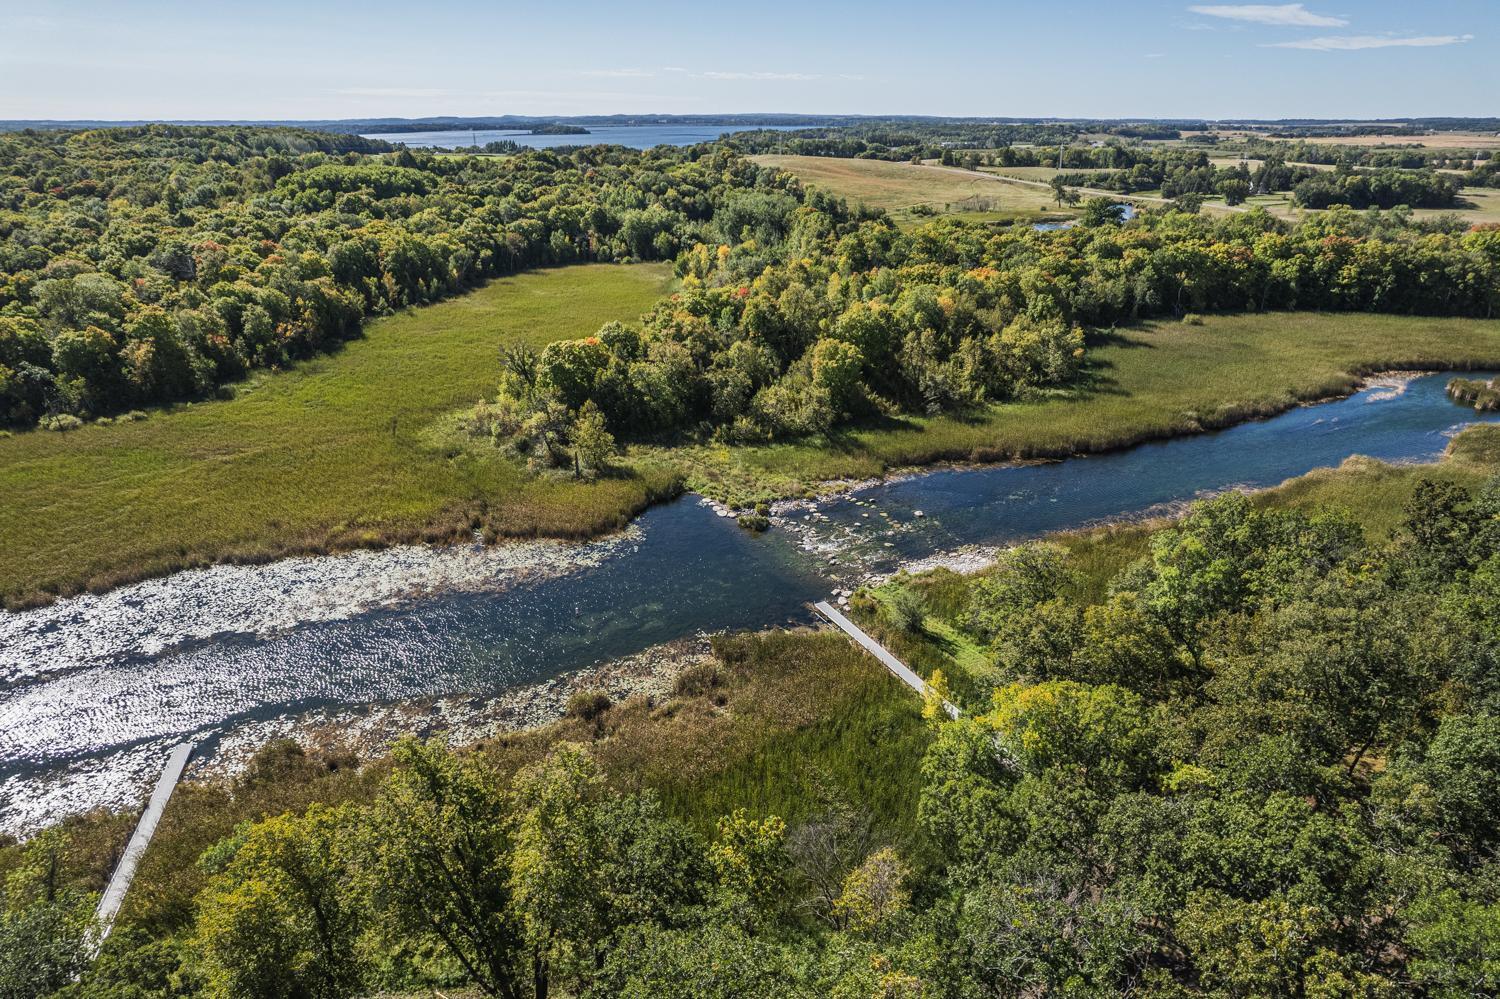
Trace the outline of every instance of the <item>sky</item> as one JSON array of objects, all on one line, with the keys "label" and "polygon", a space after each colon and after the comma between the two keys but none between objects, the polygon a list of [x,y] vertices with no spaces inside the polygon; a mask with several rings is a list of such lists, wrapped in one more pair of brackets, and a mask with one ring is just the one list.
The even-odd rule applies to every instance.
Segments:
[{"label": "sky", "polygon": [[1062,117],[1347,118],[1500,115],[1500,0],[1316,0],[1294,4],[1187,3],[1162,0],[860,0],[762,0],[755,4],[572,0],[527,2],[259,0],[249,3],[118,0],[0,0],[0,119],[300,119],[445,115],[774,112]]}]

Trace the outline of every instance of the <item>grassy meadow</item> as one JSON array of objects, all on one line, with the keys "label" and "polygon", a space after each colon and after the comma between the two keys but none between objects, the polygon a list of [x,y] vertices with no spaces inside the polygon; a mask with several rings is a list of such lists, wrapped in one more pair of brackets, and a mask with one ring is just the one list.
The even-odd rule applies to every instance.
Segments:
[{"label": "grassy meadow", "polygon": [[1047,190],[1027,185],[998,183],[995,176],[933,165],[809,156],[765,155],[752,157],[756,162],[789,171],[809,186],[817,187],[856,203],[887,211],[898,224],[909,225],[923,220],[913,209],[927,209],[933,213],[983,221],[1030,220],[1074,214],[1058,211]]},{"label": "grassy meadow", "polygon": [[591,334],[609,319],[632,321],[666,291],[672,276],[668,264],[578,266],[498,279],[467,295],[369,323],[364,338],[286,371],[260,374],[236,387],[232,399],[178,406],[138,422],[89,425],[68,433],[31,431],[0,439],[0,595],[9,603],[113,583],[211,561],[258,558],[399,539],[445,538],[483,524],[506,534],[582,535],[610,528],[674,484],[665,473],[622,476],[584,485],[531,477],[501,456],[454,449],[433,432],[437,421],[495,391],[501,344],[546,342]]}]

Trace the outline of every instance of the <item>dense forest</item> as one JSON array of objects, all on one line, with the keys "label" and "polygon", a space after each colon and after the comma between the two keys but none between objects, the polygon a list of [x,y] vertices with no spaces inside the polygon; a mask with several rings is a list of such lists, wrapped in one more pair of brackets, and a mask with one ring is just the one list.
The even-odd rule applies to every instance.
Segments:
[{"label": "dense forest", "polygon": [[152,126],[90,132],[26,132],[0,137],[0,422],[25,425],[47,417],[58,423],[201,395],[255,367],[283,364],[357,336],[363,318],[438,299],[498,274],[564,262],[673,258],[684,246],[728,238],[708,225],[720,204],[759,197],[757,187],[793,183],[719,150],[637,152],[604,146],[558,153],[534,151],[503,159],[415,154],[368,155],[391,147],[356,137],[278,129],[211,129]]},{"label": "dense forest", "polygon": [[[750,440],[822,431],[849,419],[970,407],[1069,379],[1082,355],[1082,329],[1156,315],[1220,309],[1342,309],[1489,316],[1496,308],[1497,235],[1331,214],[1290,227],[1263,215],[1218,222],[1177,212],[1053,233],[934,225],[910,234],[803,189],[791,175],[757,166],[721,144],[640,152],[613,147],[523,152],[500,158],[386,152],[354,137],[285,130],[152,127],[90,132],[26,132],[0,140],[0,421],[66,429],[80,420],[208,394],[256,367],[286,364],[358,335],[364,318],[442,298],[496,274],[575,261],[675,259],[685,289],[646,317],[644,332],[607,328],[598,338],[507,358],[502,398],[477,428],[546,456],[587,404],[615,436],[640,437],[697,430]],[[1208,166],[1201,153],[1173,153],[1110,175],[1182,190],[1297,182],[1299,197],[1410,204],[1432,174],[1310,176],[1269,165],[1256,173]],[[1067,151],[1078,163],[1119,165],[1140,153],[1109,146]]]},{"label": "dense forest", "polygon": [[763,199],[759,218],[734,223],[745,239],[736,245],[697,245],[678,258],[685,288],[647,315],[640,331],[612,323],[593,337],[507,354],[500,396],[475,410],[473,427],[545,465],[579,460],[563,446],[575,426],[593,441],[603,427],[616,438],[698,430],[726,440],[753,441],[825,431],[848,420],[955,411],[1069,381],[1085,357],[1083,331],[1148,317],[1214,310],[1317,309],[1490,316],[1500,307],[1500,232],[1346,211],[1326,212],[1290,226],[1260,211],[1218,219],[1178,212],[1149,213],[1123,226],[1110,211],[1087,212],[1083,224],[1057,232],[979,227],[943,220],[904,233],[883,219],[845,222],[809,203],[785,215]]},{"label": "dense forest", "polygon": [[[318,763],[285,746],[268,750],[228,796],[197,796],[242,821],[225,836],[156,868],[136,911],[78,983],[95,872],[88,819],[0,851],[7,890],[0,922],[0,995],[348,997],[384,988],[440,988],[466,982],[506,999],[567,995],[709,999],[743,997],[1306,996],[1492,996],[1500,985],[1500,670],[1500,482],[1476,491],[1430,480],[1420,483],[1393,538],[1373,543],[1343,514],[1260,509],[1238,493],[1201,504],[1175,525],[1155,531],[1138,560],[1100,581],[1056,544],[1024,544],[975,578],[940,572],[855,597],[855,613],[884,622],[888,640],[972,645],[966,674],[933,679],[967,710],[957,721],[936,710],[909,826],[879,826],[858,802],[839,801],[798,824],[736,810],[705,835],[673,817],[652,790],[612,784],[588,745],[561,741],[519,767],[491,753],[407,742],[378,767]],[[656,715],[689,709],[754,640],[721,641],[721,667],[687,677]],[[610,702],[582,695],[570,708],[579,731],[612,732]]]}]

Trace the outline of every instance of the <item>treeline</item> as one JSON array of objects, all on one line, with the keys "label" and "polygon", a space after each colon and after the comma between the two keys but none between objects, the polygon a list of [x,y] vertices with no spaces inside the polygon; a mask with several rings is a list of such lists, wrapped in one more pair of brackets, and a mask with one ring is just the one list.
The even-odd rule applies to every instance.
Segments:
[{"label": "treeline", "polygon": [[[1052,147],[1052,163],[1056,162],[1056,148],[1089,136],[1107,135],[1131,140],[1180,138],[1177,127],[1155,123],[1089,122],[1027,123],[1006,124],[953,122],[910,123],[904,122],[876,122],[789,131],[758,130],[737,133],[724,140],[745,153],[771,153],[899,161],[936,158],[962,150],[1007,150],[1014,145]],[[1006,162],[1000,165],[1047,165],[1044,152],[1040,163]],[[1014,150],[1023,159],[1033,155],[1033,149]]]},{"label": "treeline", "polygon": [[[1046,542],[1019,546],[974,578],[941,571],[854,598],[853,611],[911,654],[965,664],[932,682],[967,710],[953,722],[934,704],[910,837],[878,838],[856,802],[815,810],[804,824],[734,810],[705,838],[671,818],[650,790],[612,788],[588,748],[563,742],[518,767],[409,740],[385,763],[338,775],[286,748],[265,751],[223,805],[241,814],[262,787],[302,804],[274,809],[191,851],[159,855],[138,917],[126,919],[98,962],[86,970],[88,821],[0,851],[8,892],[0,910],[0,991],[18,999],[37,997],[344,996],[471,984],[487,995],[732,999],[829,996],[952,999],[1032,995],[1468,997],[1496,992],[1500,913],[1500,482],[1476,491],[1429,480],[1418,485],[1390,539],[1373,542],[1344,514],[1263,510],[1237,493],[1196,506],[1181,523],[1152,533],[1135,563],[1096,581],[1097,564]],[[579,703],[572,710],[608,727],[608,704]]]},{"label": "treeline", "polygon": [[[923,824],[944,850],[948,881],[933,945],[948,982],[932,995],[1478,996],[1500,989],[1496,944],[1500,939],[1500,591],[1496,548],[1500,482],[1478,491],[1427,480],[1419,484],[1391,541],[1373,543],[1339,513],[1262,511],[1238,494],[1200,505],[1179,525],[1152,534],[1140,560],[1106,581],[1085,575],[1095,567],[1045,542],[1016,548],[975,580],[944,573],[914,581],[873,605],[907,641],[952,649],[955,631],[984,650],[981,666],[937,684],[976,712],[944,726],[924,762]],[[915,945],[893,967],[923,977]]]},{"label": "treeline", "polygon": [[370,156],[393,147],[352,136],[282,129],[153,127],[82,132],[15,133],[0,138],[0,424],[56,423],[202,395],[256,367],[283,364],[357,335],[363,318],[436,300],[490,277],[544,264],[670,258],[698,241],[723,199],[775,183],[799,196],[796,186],[726,152],[709,150],[635,152],[614,147],[523,152],[504,160],[400,152]]},{"label": "treeline", "polygon": [[1246,161],[1230,166],[1215,166],[1204,151],[1153,148],[1147,149],[1112,148],[1107,150],[1088,150],[1097,172],[1077,171],[1062,174],[1061,183],[1128,193],[1159,189],[1164,198],[1177,199],[1187,195],[1224,198],[1230,206],[1241,204],[1250,196],[1290,191],[1303,207],[1322,209],[1338,204],[1356,208],[1453,208],[1465,179],[1427,169],[1356,169],[1344,163],[1331,171],[1289,161],[1280,148],[1264,149],[1265,157],[1252,169]]},{"label": "treeline", "polygon": [[1338,166],[1407,169],[1436,169],[1467,170],[1491,159],[1493,152],[1487,149],[1426,148],[1419,145],[1387,146],[1340,145],[1301,141],[1293,142],[1270,142],[1252,139],[1243,146],[1243,154],[1248,158],[1276,157],[1295,162]]},{"label": "treeline", "polygon": [[1320,171],[1296,184],[1293,194],[1297,203],[1306,208],[1319,209],[1337,205],[1345,205],[1356,208],[1391,208],[1402,205],[1417,208],[1449,208],[1454,206],[1462,186],[1461,178],[1428,170],[1412,171],[1386,169],[1357,171],[1338,169],[1333,171]]},{"label": "treeline", "polygon": [[967,409],[1071,380],[1084,360],[1083,329],[1190,311],[1303,309],[1490,316],[1500,310],[1500,232],[1333,211],[1290,225],[1261,212],[1216,219],[1179,212],[1148,213],[1123,227],[1111,211],[1089,212],[1080,225],[1051,234],[1020,228],[997,231],[945,220],[903,233],[883,218],[842,224],[810,203],[799,206],[781,194],[748,196],[725,204],[714,224],[738,229],[742,242],[696,245],[678,258],[684,288],[647,314],[640,330],[611,323],[589,338],[506,355],[499,397],[475,410],[472,427],[543,466],[603,464],[610,446],[591,447],[592,460],[582,460],[572,442],[580,431],[592,441],[688,435],[731,441],[760,441],[829,431],[853,421]]}]

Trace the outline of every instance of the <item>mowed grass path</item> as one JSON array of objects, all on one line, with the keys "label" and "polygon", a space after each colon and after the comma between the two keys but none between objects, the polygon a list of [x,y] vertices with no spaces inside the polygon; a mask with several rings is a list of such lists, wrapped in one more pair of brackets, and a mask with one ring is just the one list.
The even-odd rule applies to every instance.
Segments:
[{"label": "mowed grass path", "polygon": [[477,448],[450,458],[433,426],[444,416],[496,391],[499,346],[586,336],[608,320],[633,321],[666,291],[672,276],[668,264],[575,266],[500,279],[458,298],[369,323],[364,338],[284,372],[261,374],[239,387],[234,398],[178,407],[135,423],[88,427],[69,433],[27,432],[0,441],[0,596],[10,603],[48,593],[97,587],[211,561],[258,558],[384,541],[447,537],[470,528],[476,517],[506,534],[584,535],[614,527],[674,482],[669,473],[622,476],[584,485],[530,477],[514,464]]},{"label": "mowed grass path", "polygon": [[855,203],[887,211],[897,223],[906,224],[921,220],[911,210],[919,205],[939,213],[978,220],[1035,218],[1074,212],[1058,213],[1047,189],[999,182],[991,175],[937,166],[863,159],[850,159],[812,156],[762,155],[751,157],[758,163],[786,170],[804,182]]},{"label": "mowed grass path", "polygon": [[725,498],[747,500],[804,491],[820,480],[876,476],[892,468],[941,461],[989,461],[1060,456],[1111,449],[1142,441],[1226,426],[1244,419],[1273,414],[1300,402],[1347,392],[1363,373],[1390,368],[1451,368],[1500,366],[1500,321],[1321,313],[1269,313],[1205,317],[1202,326],[1160,321],[1101,337],[1090,348],[1087,375],[1078,387],[1031,400],[994,406],[966,417],[913,418],[845,432],[829,442],[776,444],[758,447],[685,449],[678,455],[690,488]]}]

